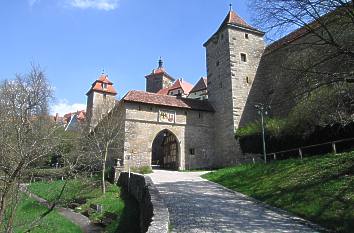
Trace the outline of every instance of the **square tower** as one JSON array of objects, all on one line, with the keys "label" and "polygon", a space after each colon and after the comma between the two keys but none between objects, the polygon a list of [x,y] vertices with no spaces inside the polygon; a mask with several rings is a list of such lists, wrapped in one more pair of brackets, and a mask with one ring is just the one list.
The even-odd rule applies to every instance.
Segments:
[{"label": "square tower", "polygon": [[170,76],[165,70],[163,66],[163,62],[161,58],[160,59],[158,63],[158,68],[153,70],[151,74],[145,76],[146,80],[146,91],[149,92],[156,93],[162,89],[167,88],[172,86],[175,80],[175,79]]},{"label": "square tower", "polygon": [[215,166],[225,166],[242,162],[245,158],[242,157],[240,149],[235,137],[235,130],[240,126],[241,118],[247,115],[244,111],[248,96],[259,65],[265,46],[263,38],[264,33],[252,27],[248,24],[231,9],[217,31],[204,45],[206,49],[206,54],[208,89],[208,98],[215,110],[215,125],[217,125],[215,132]]},{"label": "square tower", "polygon": [[90,89],[87,93],[87,109],[86,111],[88,120],[91,128],[94,128],[98,124],[100,119],[112,109],[115,105],[116,101],[115,97],[117,93],[114,87],[112,82],[108,79],[108,75],[102,74],[92,85]]}]

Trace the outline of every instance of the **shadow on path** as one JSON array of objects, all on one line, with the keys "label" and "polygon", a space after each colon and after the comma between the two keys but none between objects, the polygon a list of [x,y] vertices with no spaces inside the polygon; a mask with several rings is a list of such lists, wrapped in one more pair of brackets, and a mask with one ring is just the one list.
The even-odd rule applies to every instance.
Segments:
[{"label": "shadow on path", "polygon": [[298,233],[318,232],[313,229],[305,225],[292,216],[266,208],[262,205],[255,202],[253,199],[241,194],[230,191],[218,185],[200,178],[198,173],[183,173],[159,170],[150,175],[156,185],[169,209],[170,213],[170,221],[174,232],[253,232],[300,232]]}]

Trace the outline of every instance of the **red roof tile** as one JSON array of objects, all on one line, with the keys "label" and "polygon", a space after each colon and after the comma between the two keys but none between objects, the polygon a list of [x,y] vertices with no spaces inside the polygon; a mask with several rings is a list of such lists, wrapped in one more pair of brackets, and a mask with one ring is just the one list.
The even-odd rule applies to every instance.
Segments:
[{"label": "red roof tile", "polygon": [[[92,85],[91,89],[90,89],[87,94],[88,96],[91,91],[95,91],[110,94],[116,95],[117,93],[114,87],[113,88],[113,83],[108,79],[108,75],[104,74],[102,74]],[[103,86],[103,84],[106,84],[107,86],[105,89]]]},{"label": "red roof tile", "polygon": [[172,107],[204,111],[214,112],[213,108],[207,100],[198,100],[194,99],[184,98],[173,96],[156,94],[142,91],[129,91],[126,95],[122,100],[126,102],[132,102],[150,104],[154,105]]},{"label": "red roof tile", "polygon": [[165,88],[162,89],[157,92],[157,94],[166,95],[168,95],[170,91],[178,89],[182,89],[184,94],[188,95],[191,90],[193,87],[193,85],[189,83],[188,82],[181,79],[178,79],[171,87]]},{"label": "red roof tile", "polygon": [[196,84],[190,92],[191,94],[191,92],[195,92],[207,89],[207,79],[206,77],[202,77]]},{"label": "red roof tile", "polygon": [[170,87],[166,87],[168,88],[164,88],[158,91],[157,94],[164,95],[168,95],[169,91],[170,91]]},{"label": "red roof tile", "polygon": [[173,90],[181,88],[183,90],[184,94],[189,94],[189,93],[193,87],[193,85],[186,81],[182,79],[178,79],[170,88],[170,90]]}]

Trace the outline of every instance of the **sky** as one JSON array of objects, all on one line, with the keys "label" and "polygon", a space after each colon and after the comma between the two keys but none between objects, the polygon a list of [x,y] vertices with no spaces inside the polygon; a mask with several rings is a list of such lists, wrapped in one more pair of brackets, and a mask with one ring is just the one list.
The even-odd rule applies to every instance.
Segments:
[{"label": "sky", "polygon": [[92,84],[103,71],[108,74],[118,92],[117,98],[121,98],[130,90],[145,90],[145,76],[157,67],[157,62],[160,56],[163,58],[165,70],[175,78],[182,78],[193,84],[206,74],[205,49],[202,45],[218,28],[228,12],[230,2],[238,14],[248,22],[252,24],[250,11],[247,7],[247,0],[122,0],[1,0],[0,5],[0,80],[13,79],[16,74],[23,74],[29,71],[32,63],[40,66],[44,69],[48,79],[55,91],[55,100],[51,105],[51,114],[58,112],[61,116],[68,112],[86,109],[86,94]]}]

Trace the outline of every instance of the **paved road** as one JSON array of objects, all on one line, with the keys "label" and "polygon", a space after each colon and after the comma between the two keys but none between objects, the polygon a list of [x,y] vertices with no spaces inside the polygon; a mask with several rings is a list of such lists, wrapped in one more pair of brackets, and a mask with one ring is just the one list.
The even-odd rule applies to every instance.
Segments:
[{"label": "paved road", "polygon": [[268,233],[283,232],[298,232],[300,233],[317,232],[291,216],[280,212],[268,209],[262,205],[258,204],[251,199],[241,194],[229,191],[221,186],[205,180],[200,177],[203,172],[180,172],[159,170],[155,170],[150,176],[160,192],[170,212],[170,221],[174,232],[192,233],[211,232],[219,233],[224,232],[264,232]]}]

